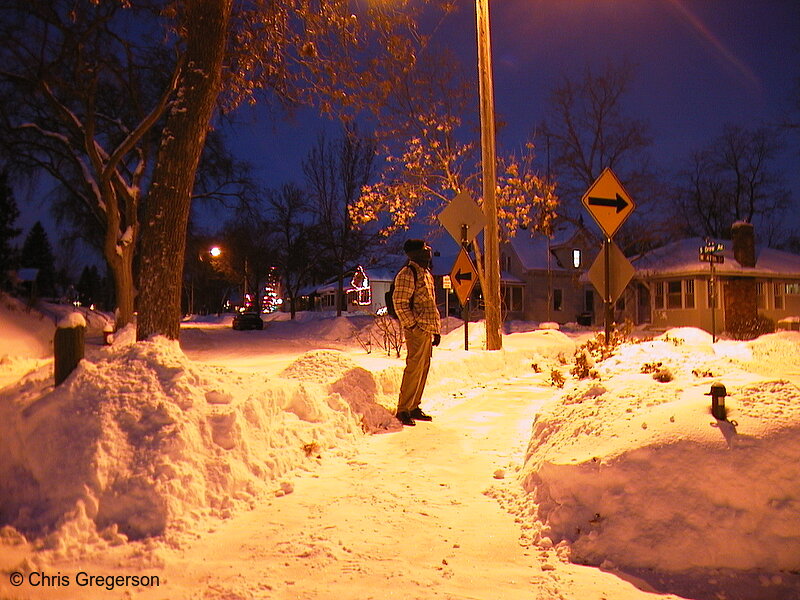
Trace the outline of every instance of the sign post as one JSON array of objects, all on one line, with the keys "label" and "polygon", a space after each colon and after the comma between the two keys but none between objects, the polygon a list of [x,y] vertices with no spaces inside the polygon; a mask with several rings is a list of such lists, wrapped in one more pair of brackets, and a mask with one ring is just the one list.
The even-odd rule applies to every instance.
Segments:
[{"label": "sign post", "polygon": [[590,187],[582,198],[582,203],[598,224],[605,235],[601,253],[603,257],[604,283],[602,290],[597,286],[599,291],[603,294],[604,306],[605,337],[606,345],[610,344],[611,325],[613,320],[613,304],[611,284],[612,250],[612,238],[624,221],[628,218],[635,208],[635,204],[616,176],[610,168],[606,168]]},{"label": "sign post", "polygon": [[450,275],[451,283],[462,306],[462,317],[464,321],[465,339],[465,350],[468,350],[469,299],[477,278],[477,271],[469,256],[468,251],[470,243],[484,228],[486,224],[486,218],[483,211],[473,200],[467,191],[461,191],[438,216],[440,222],[460,246],[461,250]]},{"label": "sign post", "polygon": [[[603,307],[606,308],[614,303],[622,294],[636,271],[633,266],[615,243],[606,237],[602,250],[586,274],[590,281],[607,302]],[[610,337],[610,329],[606,329],[606,335]]]},{"label": "sign post", "polygon": [[465,336],[465,350],[468,350],[469,300],[477,278],[477,272],[473,263],[468,254],[466,247],[463,245],[450,273],[450,278],[455,292],[462,306],[462,315],[464,320]]},{"label": "sign post", "polygon": [[724,247],[723,243],[718,243],[706,238],[704,246],[699,247],[699,260],[710,264],[709,294],[710,298],[712,323],[712,343],[716,342],[716,305],[717,301],[715,271],[715,264],[719,264],[724,263],[724,257],[722,254]]},{"label": "sign post", "polygon": [[449,298],[452,288],[452,281],[449,275],[445,275],[443,278],[442,285],[445,292],[445,320],[447,320],[449,316]]}]

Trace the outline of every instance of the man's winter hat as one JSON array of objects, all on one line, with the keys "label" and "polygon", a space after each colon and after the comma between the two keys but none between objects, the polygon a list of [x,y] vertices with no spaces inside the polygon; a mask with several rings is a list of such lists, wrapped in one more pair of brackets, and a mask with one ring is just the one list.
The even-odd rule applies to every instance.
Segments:
[{"label": "man's winter hat", "polygon": [[426,244],[423,239],[408,239],[404,244],[404,252],[407,254],[418,251],[423,250]]}]

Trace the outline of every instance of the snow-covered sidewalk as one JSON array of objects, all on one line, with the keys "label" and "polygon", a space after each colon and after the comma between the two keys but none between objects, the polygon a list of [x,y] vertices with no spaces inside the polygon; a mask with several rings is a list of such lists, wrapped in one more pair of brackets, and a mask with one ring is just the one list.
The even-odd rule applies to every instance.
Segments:
[{"label": "snow-covered sidewalk", "polygon": [[[492,496],[517,493],[516,472],[522,462],[532,422],[539,407],[554,393],[551,387],[541,385],[541,376],[531,376],[504,383],[458,391],[464,400],[437,410],[434,421],[396,432],[368,437],[350,455],[320,453],[318,468],[299,474],[285,495],[269,498],[251,510],[211,525],[211,529],[178,549],[156,548],[134,568],[119,563],[112,550],[106,561],[97,557],[57,565],[57,571],[74,581],[78,571],[117,575],[158,574],[159,588],[137,588],[135,598],[238,600],[261,598],[363,600],[371,598],[590,600],[594,598],[634,599],[655,597],[610,574],[566,562],[566,549],[531,546],[522,536],[520,525]],[[25,589],[25,598],[91,599],[126,597],[126,591],[74,587]]]}]

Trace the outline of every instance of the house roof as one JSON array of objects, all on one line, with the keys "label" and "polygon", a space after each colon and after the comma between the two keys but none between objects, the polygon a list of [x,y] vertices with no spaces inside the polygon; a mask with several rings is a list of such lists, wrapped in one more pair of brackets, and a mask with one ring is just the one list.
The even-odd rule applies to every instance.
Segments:
[{"label": "house roof", "polygon": [[[699,248],[704,245],[704,238],[695,237],[676,241],[656,249],[632,260],[638,276],[707,275],[710,269],[708,263],[699,261]],[[742,267],[734,257],[733,246],[730,241],[725,241],[723,250],[724,262],[714,265],[718,275],[737,275],[760,276],[771,278],[780,277],[800,277],[800,256],[790,253],[765,247],[756,247],[756,267]]]},{"label": "house roof", "polygon": [[568,224],[562,224],[557,227],[549,241],[545,235],[528,231],[520,231],[508,242],[516,253],[525,270],[567,270],[564,266],[560,265],[552,254],[552,250],[562,246],[570,245],[580,232],[573,226]]}]

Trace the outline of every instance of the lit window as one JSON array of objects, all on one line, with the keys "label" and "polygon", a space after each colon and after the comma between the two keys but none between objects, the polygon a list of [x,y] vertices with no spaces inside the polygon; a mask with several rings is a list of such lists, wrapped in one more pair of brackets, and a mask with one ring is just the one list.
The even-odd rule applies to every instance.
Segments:
[{"label": "lit window", "polygon": [[785,293],[788,295],[796,295],[800,294],[800,283],[785,283]]},{"label": "lit window", "polygon": [[580,268],[581,264],[581,250],[579,249],[573,249],[572,252],[572,257],[573,267],[577,269],[578,268]]}]

